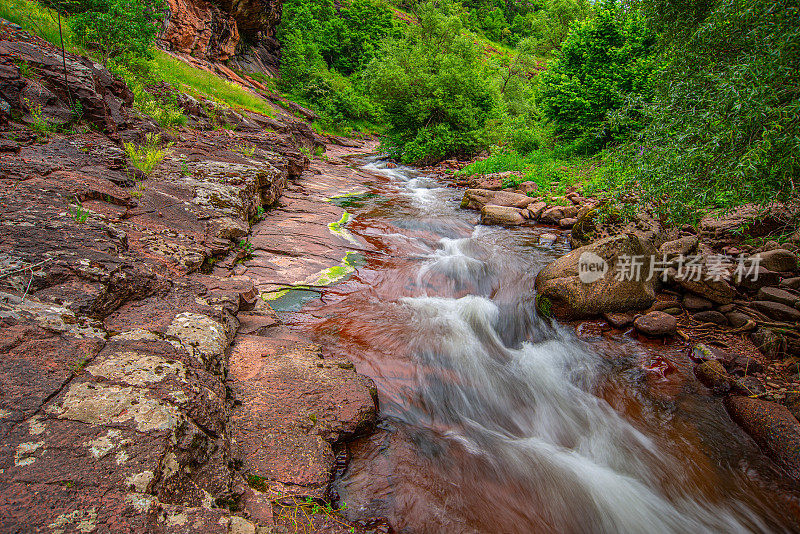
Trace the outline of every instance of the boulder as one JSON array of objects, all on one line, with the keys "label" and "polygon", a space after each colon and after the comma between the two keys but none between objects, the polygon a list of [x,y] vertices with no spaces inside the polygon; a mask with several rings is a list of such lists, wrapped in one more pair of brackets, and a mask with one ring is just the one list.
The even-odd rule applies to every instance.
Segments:
[{"label": "boulder", "polygon": [[796,271],[798,266],[797,256],[793,253],[784,249],[774,249],[758,254],[760,261],[759,265],[769,270],[779,272],[789,272]]},{"label": "boulder", "polygon": [[636,313],[632,312],[623,312],[619,313],[613,312],[607,312],[602,314],[603,318],[612,326],[616,328],[623,328],[632,324],[635,318]]},{"label": "boulder", "polygon": [[695,366],[695,374],[701,383],[716,393],[725,393],[730,387],[730,378],[722,363],[716,360],[707,360]]},{"label": "boulder", "polygon": [[716,324],[722,326],[728,326],[728,321],[725,315],[718,311],[712,310],[706,310],[704,311],[699,311],[691,316],[696,320],[705,323],[711,323]]},{"label": "boulder", "polygon": [[535,201],[534,199],[525,195],[503,191],[496,191],[477,189],[467,189],[462,200],[461,207],[465,209],[481,209],[486,205],[502,206],[523,209]]},{"label": "boulder", "polygon": [[763,301],[770,301],[779,303],[787,306],[794,307],[800,301],[800,297],[790,292],[773,287],[760,288],[757,294],[756,299]]},{"label": "boulder", "polygon": [[778,404],[758,399],[741,396],[730,396],[725,401],[725,406],[731,417],[735,421],[755,440],[758,445],[796,481],[800,481],[800,424],[787,408]]},{"label": "boulder", "polygon": [[696,250],[698,243],[697,237],[693,236],[686,236],[674,240],[668,241],[661,245],[658,250],[659,257],[673,258],[677,256],[690,254]]},{"label": "boulder", "polygon": [[[535,287],[538,294],[550,300],[555,315],[561,317],[579,317],[594,316],[606,312],[620,312],[648,308],[655,299],[656,280],[646,280],[650,256],[655,251],[633,234],[624,234],[603,239],[574,250],[544,267],[538,274],[535,281]],[[623,257],[640,257],[643,261],[640,277],[632,279],[617,276]]]},{"label": "boulder", "polygon": [[576,206],[554,206],[545,210],[540,217],[541,223],[558,224],[561,219],[568,218],[575,218],[580,209]]},{"label": "boulder", "polygon": [[523,210],[512,207],[492,205],[484,205],[481,210],[481,224],[488,225],[498,225],[511,226],[520,225],[524,223],[526,219],[525,214],[528,213]]},{"label": "boulder", "polygon": [[780,274],[769,270],[760,265],[756,268],[753,268],[753,272],[748,275],[749,267],[745,268],[745,272],[735,274],[733,277],[733,282],[737,288],[754,291],[767,286],[776,286],[780,281]]},{"label": "boulder", "polygon": [[777,302],[769,301],[754,301],[750,303],[751,307],[773,319],[780,321],[800,321],[800,310]]},{"label": "boulder", "polygon": [[661,337],[675,334],[677,330],[677,320],[672,316],[666,313],[658,311],[653,311],[636,318],[633,323],[636,330],[649,336],[657,337]]},{"label": "boulder", "polygon": [[685,289],[714,302],[720,304],[727,304],[732,302],[737,295],[736,291],[728,282],[723,279],[715,280],[712,278],[707,278],[702,275],[698,281],[688,277],[676,277],[675,281]]},{"label": "boulder", "polygon": [[529,218],[534,220],[538,219],[547,207],[546,202],[538,201],[533,203],[528,206]]},{"label": "boulder", "polygon": [[795,277],[791,278],[787,278],[780,281],[780,286],[783,287],[798,290],[800,290],[800,277]]},{"label": "boulder", "polygon": [[735,328],[740,328],[744,326],[751,320],[750,316],[744,313],[734,311],[725,314],[726,318],[731,326]]},{"label": "boulder", "polygon": [[696,295],[691,294],[687,294],[684,298],[682,303],[684,308],[691,311],[700,311],[709,310],[713,308],[713,303],[707,299]]},{"label": "boulder", "polygon": [[577,218],[564,218],[559,221],[559,227],[565,229],[569,229],[573,227],[577,222]]}]

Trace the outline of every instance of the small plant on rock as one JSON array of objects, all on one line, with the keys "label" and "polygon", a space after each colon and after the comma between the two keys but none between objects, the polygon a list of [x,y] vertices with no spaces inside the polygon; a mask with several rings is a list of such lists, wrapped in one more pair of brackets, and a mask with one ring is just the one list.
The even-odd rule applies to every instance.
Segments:
[{"label": "small plant on rock", "polygon": [[173,144],[170,143],[163,147],[160,146],[160,134],[148,133],[144,144],[140,146],[130,142],[125,142],[125,151],[133,166],[145,175],[150,175],[157,165],[165,158],[169,151],[168,148]]},{"label": "small plant on rock", "polygon": [[75,198],[76,204],[70,207],[70,213],[73,219],[79,224],[85,223],[88,218],[89,212],[85,209],[77,198]]},{"label": "small plant on rock", "polygon": [[244,258],[248,258],[252,257],[254,249],[252,244],[245,239],[239,241],[238,247],[242,253],[243,251]]},{"label": "small plant on rock", "polygon": [[256,147],[254,146],[242,144],[237,144],[233,149],[233,151],[240,153],[248,157],[252,157],[254,155]]},{"label": "small plant on rock", "polygon": [[29,108],[32,119],[30,126],[32,130],[39,134],[41,136],[46,137],[56,129],[46,120],[42,116],[42,108],[41,104],[33,105],[29,99],[25,97],[24,101],[27,107]]}]

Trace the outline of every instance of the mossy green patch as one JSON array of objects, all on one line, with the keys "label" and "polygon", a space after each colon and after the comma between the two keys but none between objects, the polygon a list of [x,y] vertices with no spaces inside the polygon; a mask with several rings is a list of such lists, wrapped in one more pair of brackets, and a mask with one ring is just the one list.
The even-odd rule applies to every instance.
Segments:
[{"label": "mossy green patch", "polygon": [[348,252],[339,264],[318,272],[301,282],[275,290],[261,292],[261,298],[269,303],[275,311],[297,311],[304,305],[318,296],[320,291],[315,287],[322,286],[328,286],[340,282],[352,274],[358,266],[364,263],[364,254],[353,252]]}]

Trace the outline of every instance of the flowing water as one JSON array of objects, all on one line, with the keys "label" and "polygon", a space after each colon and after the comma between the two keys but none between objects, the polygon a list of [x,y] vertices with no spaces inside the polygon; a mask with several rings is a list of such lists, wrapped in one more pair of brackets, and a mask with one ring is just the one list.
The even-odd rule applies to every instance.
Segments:
[{"label": "flowing water", "polygon": [[348,198],[346,208],[353,215],[346,229],[371,245],[355,274],[297,311],[283,313],[288,324],[309,333],[331,351],[347,355],[378,387],[382,420],[376,433],[350,444],[351,463],[337,478],[336,489],[351,518],[386,516],[397,533],[789,532],[800,528],[797,496],[748,437],[729,420],[719,402],[695,382],[684,347],[637,340],[634,334],[610,330],[600,321],[560,326],[536,316],[533,295],[533,280],[540,267],[569,250],[563,233],[548,239],[545,228],[502,228],[477,225],[477,213],[458,209],[461,191],[445,187],[409,168],[388,168],[378,159],[359,162],[375,178],[368,183],[369,194]]}]

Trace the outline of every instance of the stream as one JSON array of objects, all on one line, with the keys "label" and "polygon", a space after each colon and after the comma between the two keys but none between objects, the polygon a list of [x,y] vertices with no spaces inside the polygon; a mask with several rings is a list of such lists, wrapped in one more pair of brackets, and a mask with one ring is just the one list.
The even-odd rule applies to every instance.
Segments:
[{"label": "stream", "polygon": [[344,228],[363,246],[351,276],[314,297],[278,310],[284,322],[334,353],[347,356],[361,373],[376,381],[382,419],[375,433],[349,444],[349,465],[338,473],[335,489],[349,519],[385,516],[397,533],[791,532],[800,528],[798,497],[756,445],[729,419],[721,403],[696,381],[684,345],[637,339],[634,333],[609,329],[603,320],[560,325],[536,316],[533,294],[534,277],[540,268],[569,250],[566,233],[543,227],[502,228],[479,225],[477,212],[458,209],[462,193],[407,167],[391,168],[376,157],[351,162],[370,177],[360,193],[333,199],[351,214]]}]

